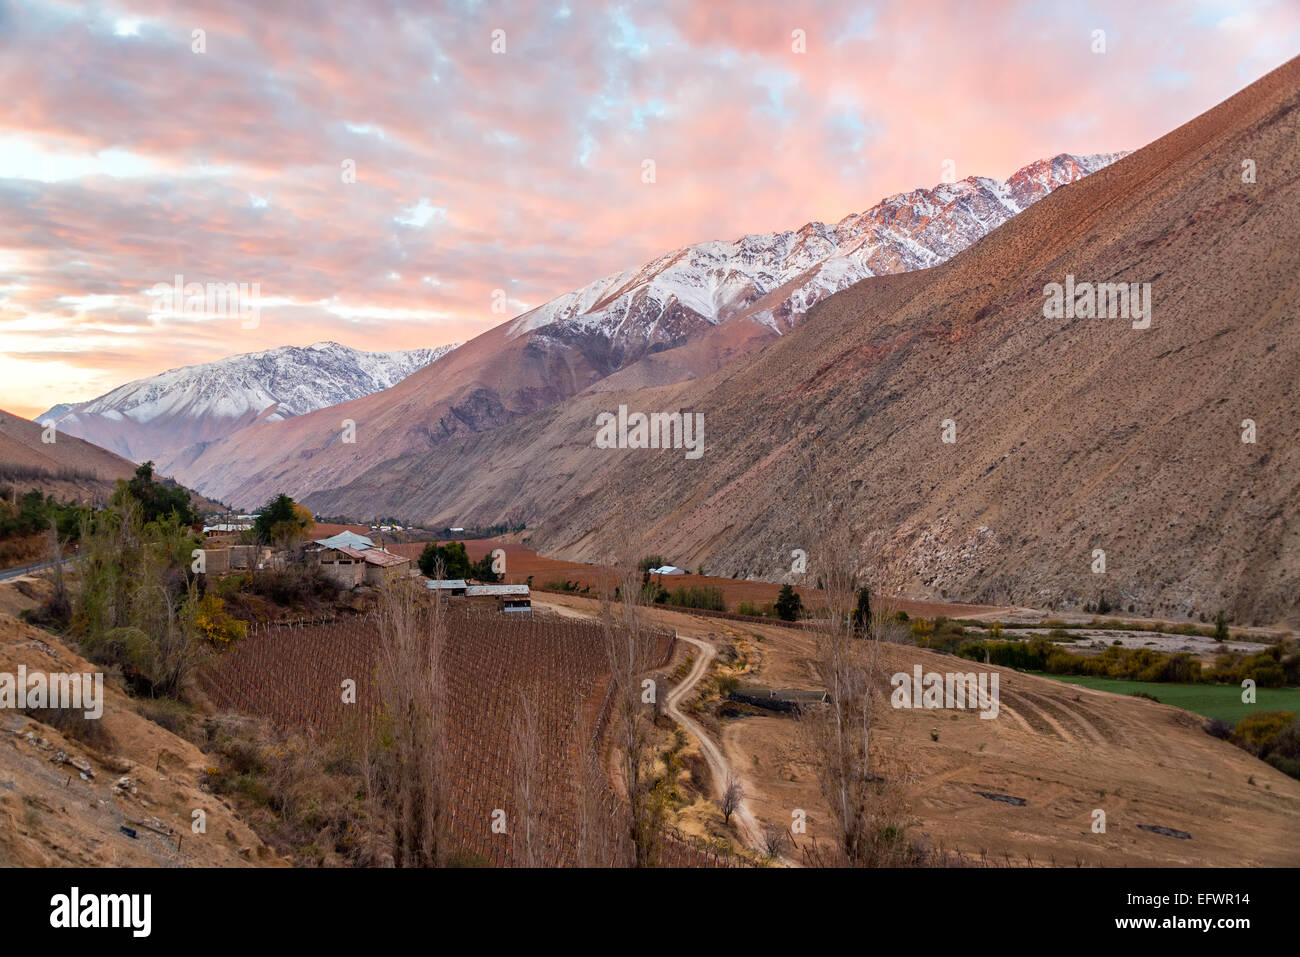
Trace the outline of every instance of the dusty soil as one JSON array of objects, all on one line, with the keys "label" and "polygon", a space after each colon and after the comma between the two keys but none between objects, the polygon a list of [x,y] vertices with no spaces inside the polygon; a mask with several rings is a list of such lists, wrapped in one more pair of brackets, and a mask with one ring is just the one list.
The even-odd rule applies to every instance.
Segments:
[{"label": "dusty soil", "polygon": [[[66,736],[51,726],[12,710],[0,710],[0,866],[286,866],[232,810],[225,799],[207,792],[202,782],[204,767],[212,763],[197,747],[137,714],[130,700],[106,679],[103,725],[93,745]],[[15,674],[19,663],[39,672],[93,673],[97,669],[49,635],[0,612],[0,672]],[[196,808],[206,813],[206,833],[196,835],[192,828]],[[135,839],[122,832],[123,825],[135,829]]]},{"label": "dusty soil", "polygon": [[[977,666],[1000,675],[1000,715],[985,721],[975,712],[887,710],[880,735],[907,764],[913,835],[978,861],[982,851],[988,863],[1112,866],[1300,866],[1300,783],[1226,742],[1208,736],[1198,717],[1170,706],[1067,685],[993,666]],[[748,807],[760,825],[789,822],[795,808],[807,812],[810,838],[826,841],[828,817],[798,722],[788,717],[757,715],[722,720],[722,747],[731,765],[745,776]],[[754,681],[773,687],[818,688],[813,635],[777,626],[732,622],[655,609],[651,614],[658,622],[705,641],[751,635],[759,652]],[[886,649],[888,671],[910,671],[916,663],[928,671],[957,670],[954,658],[900,644]],[[596,607],[588,598],[546,595],[545,602],[578,612]],[[1162,826],[1191,834],[1186,840],[1142,830],[1139,825]],[[1106,813],[1106,833],[1092,833],[1093,810]],[[1022,798],[1023,807],[983,797],[979,792]]]}]

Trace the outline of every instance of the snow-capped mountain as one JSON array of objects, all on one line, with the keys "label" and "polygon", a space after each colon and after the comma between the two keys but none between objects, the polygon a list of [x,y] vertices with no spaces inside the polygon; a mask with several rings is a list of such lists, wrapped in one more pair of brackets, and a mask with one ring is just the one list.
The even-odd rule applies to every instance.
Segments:
[{"label": "snow-capped mountain", "polygon": [[450,352],[456,345],[383,353],[364,352],[333,342],[319,342],[306,347],[287,346],[256,353],[236,355],[208,363],[169,370],[153,377],[130,382],[104,395],[82,403],[57,405],[36,419],[43,424],[54,423],[60,432],[82,438],[137,462],[151,459],[164,468],[182,449],[211,442],[255,421],[279,421],[386,389]]},{"label": "snow-capped mountain", "polygon": [[[175,463],[173,474],[206,494],[237,504],[256,505],[280,490],[300,497],[317,490],[338,489],[385,462],[397,473],[404,462],[454,440],[495,429],[518,418],[565,402],[582,393],[639,389],[701,378],[786,334],[815,303],[865,278],[940,265],[1061,185],[1077,180],[1117,159],[1118,155],[1074,156],[1065,154],[1026,166],[1004,182],[980,177],[896,195],[831,225],[813,222],[797,230],[685,246],[641,266],[592,282],[483,333],[428,369],[420,370],[391,389],[358,399],[342,409],[323,409],[282,422],[255,423]],[[365,423],[353,445],[337,442],[342,417]],[[360,509],[367,494],[356,490],[349,506]]]},{"label": "snow-capped mountain", "polygon": [[533,332],[558,336],[595,333],[620,344],[676,341],[700,320],[715,325],[744,314],[779,333],[788,330],[814,303],[867,277],[931,267],[948,259],[1058,187],[1101,169],[1125,153],[1082,156],[1063,154],[1027,165],[1004,182],[980,176],[891,196],[862,213],[852,214],[833,225],[814,222],[794,231],[747,235],[734,241],[710,241],[677,249],[640,267],[611,275],[557,298],[517,318],[510,327],[511,337]]}]

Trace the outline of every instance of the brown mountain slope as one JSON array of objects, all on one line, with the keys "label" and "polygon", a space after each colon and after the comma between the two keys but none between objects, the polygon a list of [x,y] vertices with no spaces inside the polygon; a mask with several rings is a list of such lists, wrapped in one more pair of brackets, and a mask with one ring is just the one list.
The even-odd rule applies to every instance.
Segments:
[{"label": "brown mountain slope", "polygon": [[103,501],[111,494],[117,478],[129,479],[135,471],[135,463],[81,439],[57,432],[50,433],[55,441],[47,443],[41,440],[46,430],[37,423],[0,410],[0,484],[11,484],[24,491],[34,488],[62,499],[96,502]]},{"label": "brown mountain slope", "polygon": [[[450,438],[490,429],[567,398],[640,356],[611,352],[608,339],[575,335],[563,340],[539,333],[511,338],[509,322],[492,329],[387,390],[281,422],[254,424],[208,446],[196,447],[166,465],[172,471],[207,494],[253,508],[278,492],[331,487],[355,477],[399,448],[418,454]],[[342,441],[346,419],[356,423],[355,442]]]},{"label": "brown mountain slope", "polygon": [[[673,250],[639,267],[602,278],[558,297],[495,328],[399,386],[352,405],[335,406],[287,426],[262,419],[220,439],[184,449],[159,463],[204,491],[252,508],[279,490],[299,496],[347,482],[384,458],[424,452],[451,437],[489,430],[590,388],[606,391],[648,388],[699,378],[794,329],[812,305],[864,276],[902,273],[940,263],[1052,191],[1111,163],[1118,154],[1060,155],[1025,166],[1004,183],[980,177],[894,195],[835,224],[808,223],[796,231],[744,235],[733,242],[709,241]],[[345,441],[345,418],[366,427]]]},{"label": "brown mountain slope", "polygon": [[[381,463],[351,485],[308,498],[318,511],[382,514],[389,510],[437,524],[486,524],[522,513],[535,518],[533,544],[576,559],[601,555],[630,522],[673,561],[725,574],[778,576],[788,570],[789,550],[809,543],[793,503],[803,448],[816,438],[829,450],[820,464],[842,490],[856,489],[856,519],[881,545],[894,573],[915,594],[1040,605],[1078,605],[1105,590],[1112,603],[1152,614],[1212,614],[1221,606],[1241,622],[1300,617],[1299,412],[1295,380],[1300,358],[1300,60],[1293,60],[1216,108],[1114,165],[1051,195],[942,266],[922,273],[868,280],[824,302],[803,325],[780,341],[703,379],[657,390],[584,395],[491,433],[452,442],[428,457]],[[678,451],[597,449],[595,416],[624,402],[641,411],[694,410],[705,413],[707,452],[694,462]],[[1127,319],[1044,318],[1044,286],[1071,274],[1083,281],[1151,282],[1154,307],[1150,329],[1133,329]],[[944,419],[956,420],[957,443],[940,442]],[[1258,424],[1256,444],[1240,441],[1245,418]],[[1240,181],[1244,159],[1255,161],[1258,183]],[[1092,573],[1093,549],[1106,552],[1106,574]]]},{"label": "brown mountain slope", "polygon": [[[204,770],[211,762],[197,747],[141,716],[110,678],[104,682],[103,716],[94,723],[93,735],[67,733],[13,708],[0,710],[0,867],[57,866],[202,866],[206,867],[287,866],[233,811],[226,800],[207,791]],[[98,669],[62,645],[57,638],[0,613],[0,672],[17,675],[20,664],[30,673],[94,674]],[[195,809],[205,812],[205,833],[194,833]],[[122,830],[125,826],[136,832],[134,838]]]},{"label": "brown mountain slope", "polygon": [[[60,432],[48,433],[46,427],[27,419],[0,410],[0,486],[12,486],[19,494],[34,489],[63,501],[69,500],[102,505],[112,496],[118,479],[130,479],[137,468],[136,464],[116,454],[84,440]],[[222,507],[219,503],[191,491],[191,504],[201,512],[219,511]],[[46,443],[42,438],[51,433],[55,441]],[[160,468],[155,474],[164,476]]]}]

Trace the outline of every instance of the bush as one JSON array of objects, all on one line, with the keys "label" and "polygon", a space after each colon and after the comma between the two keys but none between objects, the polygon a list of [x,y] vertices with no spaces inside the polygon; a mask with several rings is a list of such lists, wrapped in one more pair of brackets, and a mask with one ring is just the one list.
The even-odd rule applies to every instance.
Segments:
[{"label": "bush", "polygon": [[430,578],[438,577],[438,566],[441,562],[441,577],[450,580],[466,579],[471,577],[471,565],[464,543],[453,541],[444,546],[433,542],[427,543],[417,561],[421,573]]},{"label": "bush", "polygon": [[142,698],[135,701],[135,709],[141,716],[180,737],[188,738],[192,717],[191,709],[174,700],[162,698]]},{"label": "bush", "polygon": [[1227,740],[1231,738],[1233,730],[1233,725],[1224,719],[1216,717],[1210,720],[1205,729],[1207,733],[1216,738]]},{"label": "bush", "polygon": [[721,589],[713,586],[680,586],[669,593],[666,602],[674,606],[719,611],[726,611],[725,601]]},{"label": "bush", "polygon": [[1238,722],[1234,729],[1231,740],[1239,746],[1262,758],[1266,758],[1274,749],[1282,735],[1296,723],[1296,716],[1294,712],[1268,711],[1249,715]]}]

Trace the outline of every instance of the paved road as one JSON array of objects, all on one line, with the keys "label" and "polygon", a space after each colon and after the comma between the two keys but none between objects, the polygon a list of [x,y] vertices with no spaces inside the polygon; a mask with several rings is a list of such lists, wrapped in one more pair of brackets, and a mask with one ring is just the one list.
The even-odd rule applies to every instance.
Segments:
[{"label": "paved road", "polygon": [[[53,560],[0,571],[0,581],[11,580],[49,568],[53,567],[55,563]],[[74,560],[69,558],[63,560],[65,563]]]}]

